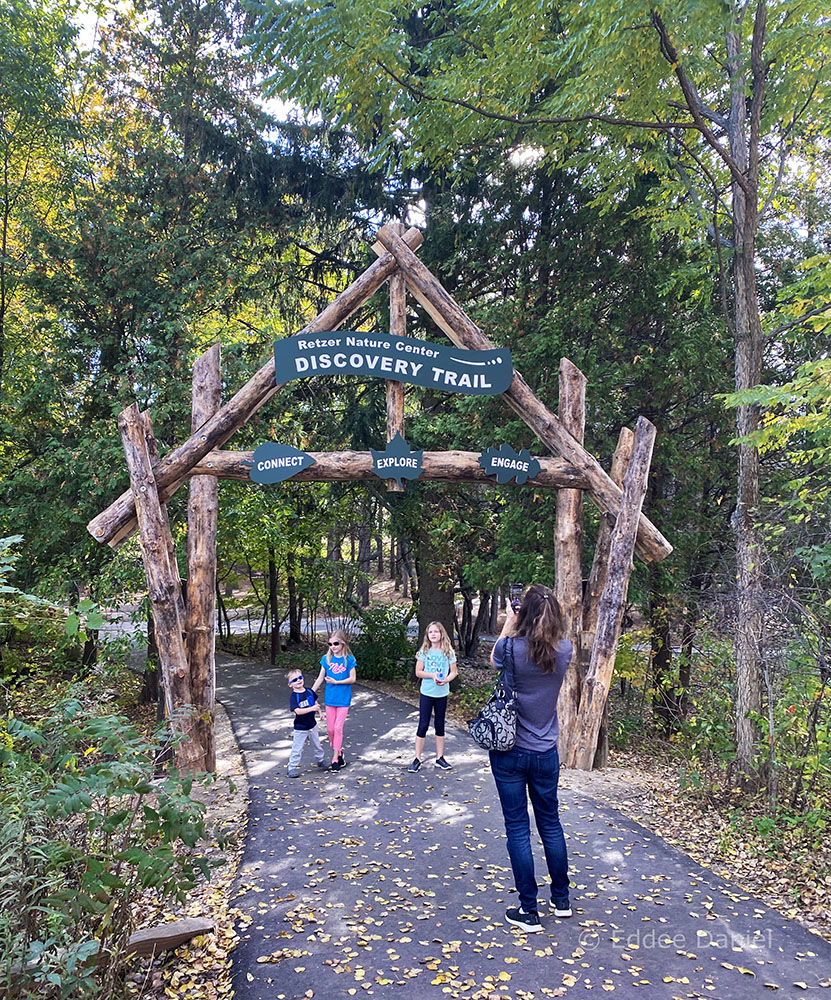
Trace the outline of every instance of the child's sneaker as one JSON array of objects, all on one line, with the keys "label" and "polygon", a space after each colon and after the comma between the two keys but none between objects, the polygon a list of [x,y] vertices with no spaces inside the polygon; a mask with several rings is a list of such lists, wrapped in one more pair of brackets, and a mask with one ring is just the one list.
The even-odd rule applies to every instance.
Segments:
[{"label": "child's sneaker", "polygon": [[444,770],[448,770],[452,768],[452,765],[442,756],[435,760],[434,766],[440,769]]},{"label": "child's sneaker", "polygon": [[300,778],[300,771],[291,767],[288,771],[288,778]]},{"label": "child's sneaker", "polygon": [[326,761],[325,758],[318,761],[316,761],[316,766],[319,768],[324,769],[328,767],[328,766]]},{"label": "child's sneaker", "polygon": [[411,773],[417,773],[421,768],[422,764],[419,758],[415,758],[409,766],[408,765],[407,771]]},{"label": "child's sneaker", "polygon": [[530,913],[526,913],[520,908],[511,908],[506,911],[506,920],[511,924],[519,927],[529,933],[541,932],[543,930],[540,919],[539,914],[535,912]]}]

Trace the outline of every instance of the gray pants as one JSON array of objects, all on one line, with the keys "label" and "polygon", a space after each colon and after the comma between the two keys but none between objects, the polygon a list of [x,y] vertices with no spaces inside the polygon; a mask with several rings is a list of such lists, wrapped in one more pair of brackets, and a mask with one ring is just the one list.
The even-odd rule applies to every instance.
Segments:
[{"label": "gray pants", "polygon": [[307,739],[309,741],[314,752],[316,763],[322,763],[325,758],[324,752],[316,726],[308,730],[294,729],[292,747],[288,764],[288,769],[298,769]]}]

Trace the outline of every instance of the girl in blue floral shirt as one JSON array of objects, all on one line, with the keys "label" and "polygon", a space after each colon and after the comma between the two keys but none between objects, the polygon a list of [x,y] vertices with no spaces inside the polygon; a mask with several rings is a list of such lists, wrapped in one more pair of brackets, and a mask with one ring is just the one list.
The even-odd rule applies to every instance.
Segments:
[{"label": "girl in blue floral shirt", "polygon": [[435,767],[448,771],[452,766],[444,758],[446,709],[450,683],[457,675],[456,656],[446,630],[440,622],[431,622],[427,627],[423,643],[417,654],[415,672],[417,677],[421,679],[419,721],[415,745],[415,758],[406,770],[416,773],[421,767],[421,758],[431,717],[434,717],[436,752]]}]

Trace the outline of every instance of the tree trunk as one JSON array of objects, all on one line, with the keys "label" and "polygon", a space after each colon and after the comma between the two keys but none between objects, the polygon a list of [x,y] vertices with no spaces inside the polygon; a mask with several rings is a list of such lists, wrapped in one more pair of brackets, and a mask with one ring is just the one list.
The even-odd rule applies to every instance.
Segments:
[{"label": "tree trunk", "polygon": [[269,580],[270,643],[270,662],[272,666],[276,665],[280,644],[279,618],[277,601],[278,585],[277,569],[274,550],[269,548],[268,576]]},{"label": "tree trunk", "polygon": [[299,646],[302,642],[301,620],[300,611],[298,602],[295,571],[295,557],[290,553],[287,557],[287,586],[289,609],[289,642]]},{"label": "tree trunk", "polygon": [[455,632],[455,612],[453,584],[449,577],[440,575],[441,567],[435,562],[435,555],[430,544],[429,536],[424,532],[419,532],[418,539],[417,567],[418,571],[418,609],[419,639],[423,636],[429,623],[433,621],[441,622],[452,639]]},{"label": "tree trunk", "polygon": [[[763,340],[757,293],[755,262],[755,243],[758,221],[759,122],[762,107],[765,68],[760,64],[766,26],[766,4],[758,3],[751,50],[752,98],[748,123],[748,84],[740,24],[735,24],[727,36],[728,69],[732,91],[728,130],[730,153],[742,173],[749,192],[734,173],[732,184],[735,253],[733,259],[735,382],[737,392],[754,387],[760,383]],[[736,664],[736,722],[737,770],[743,781],[754,772],[757,726],[749,716],[761,709],[760,640],[762,627],[763,545],[757,528],[759,500],[759,458],[757,449],[748,443],[738,444],[737,502],[732,520],[736,550],[737,608],[735,648]],[[737,437],[742,438],[758,428],[759,416],[758,407],[744,405],[737,408]]]}]

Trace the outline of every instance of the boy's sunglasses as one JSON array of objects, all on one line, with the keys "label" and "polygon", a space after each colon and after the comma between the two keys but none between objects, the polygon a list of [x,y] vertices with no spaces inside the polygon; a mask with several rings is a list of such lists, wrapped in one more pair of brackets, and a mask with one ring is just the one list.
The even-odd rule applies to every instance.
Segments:
[{"label": "boy's sunglasses", "polygon": [[303,675],[298,675],[288,680],[288,685],[290,686],[296,683],[304,680]]}]

